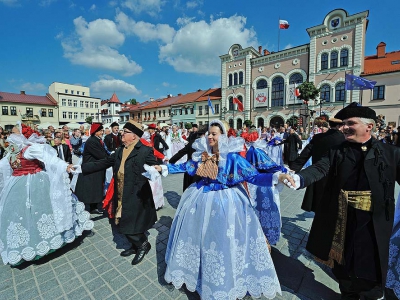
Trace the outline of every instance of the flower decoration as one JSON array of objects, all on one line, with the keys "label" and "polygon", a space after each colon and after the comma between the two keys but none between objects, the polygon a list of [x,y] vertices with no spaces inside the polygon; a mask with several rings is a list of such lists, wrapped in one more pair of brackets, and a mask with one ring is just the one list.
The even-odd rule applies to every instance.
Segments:
[{"label": "flower decoration", "polygon": [[29,138],[31,135],[35,133],[39,136],[40,136],[40,133],[39,132],[24,124],[22,124],[22,134],[27,138]]}]

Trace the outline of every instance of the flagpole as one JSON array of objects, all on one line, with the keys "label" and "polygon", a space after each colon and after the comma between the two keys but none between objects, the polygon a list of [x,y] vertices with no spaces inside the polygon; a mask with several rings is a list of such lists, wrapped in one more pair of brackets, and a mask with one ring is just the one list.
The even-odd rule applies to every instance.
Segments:
[{"label": "flagpole", "polygon": [[280,15],[278,18],[278,51],[279,53],[280,45],[280,25],[279,27]]}]

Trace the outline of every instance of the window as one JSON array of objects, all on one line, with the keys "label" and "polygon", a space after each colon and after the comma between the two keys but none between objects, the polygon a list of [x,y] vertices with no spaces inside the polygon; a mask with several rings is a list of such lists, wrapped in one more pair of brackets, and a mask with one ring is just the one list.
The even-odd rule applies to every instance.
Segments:
[{"label": "window", "polygon": [[174,109],[174,115],[177,115],[177,109]]},{"label": "window", "polygon": [[215,104],[215,109],[214,110],[215,114],[219,114],[219,104]]},{"label": "window", "polygon": [[199,115],[200,115],[204,114],[202,112],[202,106],[199,106]]},{"label": "window", "polygon": [[208,115],[209,113],[209,106],[207,105],[203,106],[205,107],[205,115]]},{"label": "window", "polygon": [[47,116],[47,112],[46,109],[42,108],[41,109],[41,117],[46,117]]},{"label": "window", "polygon": [[76,107],[77,107],[77,100],[73,100],[73,106]]},{"label": "window", "polygon": [[159,117],[161,117],[161,109],[159,112]]},{"label": "window", "polygon": [[190,114],[194,114],[194,107],[191,107],[190,110]]},{"label": "window", "polygon": [[80,107],[83,108],[84,106],[84,101],[80,101]]},{"label": "window", "polygon": [[90,116],[89,115],[89,113],[86,113],[86,117]]},{"label": "window", "polygon": [[227,110],[234,110],[233,99],[233,97],[229,97],[228,103],[229,109]]},{"label": "window", "polygon": [[153,111],[153,116],[155,119],[156,115],[156,111]]},{"label": "window", "polygon": [[164,110],[161,112],[163,113],[163,117],[165,117],[165,115],[166,111]]},{"label": "window", "polygon": [[2,115],[8,115],[8,106],[2,106]]},{"label": "window", "polygon": [[237,129],[242,129],[243,124],[242,119],[238,118],[240,119],[237,119]]},{"label": "window", "polygon": [[67,117],[67,113],[65,112],[61,113],[63,114],[63,118],[66,119]]},{"label": "window", "polygon": [[299,84],[303,83],[303,76],[299,73],[295,73],[291,75],[289,79],[289,84],[295,84],[293,83]]},{"label": "window", "polygon": [[348,50],[346,49],[342,49],[340,53],[340,66],[348,66]]},{"label": "window", "polygon": [[181,109],[179,109],[179,114],[182,115],[183,110]]},{"label": "window", "polygon": [[53,117],[53,109],[48,109],[48,117]]},{"label": "window", "polygon": [[280,76],[278,76],[274,78],[272,82],[272,88],[271,105],[272,107],[279,106],[283,106],[284,88],[284,79]]},{"label": "window", "polygon": [[265,79],[262,79],[258,81],[257,84],[257,89],[264,89],[268,87],[268,83],[267,82]]},{"label": "window", "polygon": [[71,119],[72,119],[72,112],[68,112],[68,118]]},{"label": "window", "polygon": [[171,109],[168,109],[168,114],[170,117],[171,113]]},{"label": "window", "polygon": [[82,95],[85,95],[85,92],[82,92]]},{"label": "window", "polygon": [[342,81],[342,83],[338,83],[335,88],[335,101],[344,101],[346,100],[346,96],[345,85]]},{"label": "window", "polygon": [[201,121],[199,121],[199,125],[203,125],[203,122]]},{"label": "window", "polygon": [[16,106],[11,106],[10,109],[10,114],[14,116],[18,115],[17,114],[16,110]]},{"label": "window", "polygon": [[239,84],[243,84],[243,72],[241,72],[243,71],[239,72]]},{"label": "window", "polygon": [[71,94],[74,94],[74,90],[71,90]]},{"label": "window", "polygon": [[93,108],[93,102],[90,102],[90,108]]},{"label": "window", "polygon": [[320,91],[320,98],[321,100],[325,100],[325,102],[330,102],[330,91],[331,89],[329,85],[327,84],[325,84],[321,86]]},{"label": "window", "polygon": [[185,108],[185,115],[189,114],[188,113],[188,108]]},{"label": "window", "polygon": [[329,69],[328,68],[328,55],[327,53],[323,53],[321,56],[321,70]]},{"label": "window", "polygon": [[229,119],[229,124],[230,128],[233,128],[234,127],[234,123],[233,119]]},{"label": "window", "polygon": [[89,102],[87,101],[85,101],[85,107],[88,108],[89,108]]},{"label": "window", "polygon": [[98,109],[99,107],[99,105],[96,101],[95,103],[95,108]]},{"label": "window", "polygon": [[85,114],[84,113],[80,113],[80,119],[84,119],[85,118]]},{"label": "window", "polygon": [[66,106],[66,99],[62,99],[62,106]]},{"label": "window", "polygon": [[68,99],[68,106],[72,106],[72,99]]},{"label": "window", "polygon": [[232,82],[233,77],[232,73],[231,75],[230,73],[228,78],[229,78],[228,86],[232,86],[233,80]]},{"label": "window", "polygon": [[141,114],[139,112],[138,115],[138,119],[140,119]]},{"label": "window", "polygon": [[78,119],[78,112],[74,112],[74,119]]},{"label": "window", "polygon": [[238,74],[236,73],[234,73],[234,85],[237,85],[238,83]]},{"label": "window", "polygon": [[33,117],[33,108],[26,108],[26,115],[29,117]]},{"label": "window", "polygon": [[65,89],[65,93],[68,93],[68,89]]},{"label": "window", "polygon": [[379,86],[375,86],[373,90],[373,100],[381,100],[385,98],[385,86],[383,85]]},{"label": "window", "polygon": [[331,54],[330,68],[337,68],[338,66],[338,52],[336,51],[332,51]]}]

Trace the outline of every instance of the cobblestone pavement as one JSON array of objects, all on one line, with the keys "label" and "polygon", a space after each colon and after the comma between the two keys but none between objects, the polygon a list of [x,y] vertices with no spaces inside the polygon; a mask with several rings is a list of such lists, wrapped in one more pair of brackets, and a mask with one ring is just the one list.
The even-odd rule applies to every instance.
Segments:
[{"label": "cobblestone pavement", "polygon": [[[131,258],[122,258],[119,253],[130,246],[123,236],[119,235],[106,217],[95,217],[95,236],[81,238],[59,250],[35,262],[27,262],[15,268],[3,265],[0,266],[0,300],[21,299],[131,299],[199,299],[198,294],[190,292],[184,289],[178,290],[164,281],[163,276],[166,268],[164,257],[171,223],[182,192],[182,174],[177,174],[163,179],[166,204],[158,213],[159,220],[149,232],[149,238],[152,248],[140,265],[131,266]],[[281,194],[281,208],[283,225],[281,241],[272,249],[272,255],[282,287],[282,296],[278,295],[275,299],[338,299],[338,287],[328,269],[314,262],[305,249],[313,214],[302,211],[300,207],[304,191],[294,191],[285,188]]]}]

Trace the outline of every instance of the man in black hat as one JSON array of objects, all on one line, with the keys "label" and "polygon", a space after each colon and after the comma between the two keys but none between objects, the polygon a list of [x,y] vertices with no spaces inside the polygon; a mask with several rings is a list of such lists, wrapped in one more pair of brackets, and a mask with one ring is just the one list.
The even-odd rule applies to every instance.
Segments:
[{"label": "man in black hat", "polygon": [[[330,149],[343,143],[345,140],[344,134],[341,130],[343,126],[343,121],[337,118],[329,118],[329,124],[330,128],[327,132],[314,135],[311,140],[302,151],[300,155],[291,165],[291,169],[297,173],[302,169],[304,165],[310,158],[312,158],[312,164],[316,164]],[[325,186],[327,183],[326,177],[314,183],[307,187],[303,200],[302,206],[301,208],[306,211],[316,211],[316,207],[321,202]]]},{"label": "man in black hat", "polygon": [[108,150],[108,151],[112,152],[116,150],[121,144],[122,146],[121,135],[119,132],[119,124],[115,122],[113,122],[110,127],[111,127],[111,133],[105,136],[104,138],[104,142]]},{"label": "man in black hat", "polygon": [[[114,206],[115,222],[119,228],[119,232],[125,235],[132,244],[132,248],[121,252],[121,256],[128,256],[136,254],[132,261],[132,266],[140,263],[151,248],[145,232],[152,227],[157,220],[156,210],[150,185],[148,179],[142,175],[145,171],[144,166],[146,164],[152,166],[158,164],[153,152],[153,148],[145,146],[141,143],[140,138],[143,134],[140,124],[130,120],[124,126],[122,137],[122,146],[117,149],[113,154],[106,158],[95,162],[82,163],[82,174],[92,174],[113,166],[114,187],[113,202]],[[156,166],[157,170],[161,171],[160,167]]]},{"label": "man in black hat", "polygon": [[325,187],[321,203],[316,211],[306,248],[320,260],[333,268],[333,272],[339,282],[339,286],[343,299],[359,299],[361,295],[366,299],[381,299],[385,292],[385,299],[396,299],[392,290],[385,289],[389,255],[389,242],[392,231],[395,205],[394,194],[395,182],[400,183],[400,149],[380,142],[372,138],[371,133],[374,129],[376,116],[375,111],[367,107],[361,107],[356,103],[352,103],[338,113],[336,117],[343,120],[344,125],[343,130],[346,141],[330,151],[317,163],[301,171],[296,175],[284,174],[280,176],[279,180],[288,185],[303,188],[327,176],[329,184]]}]

